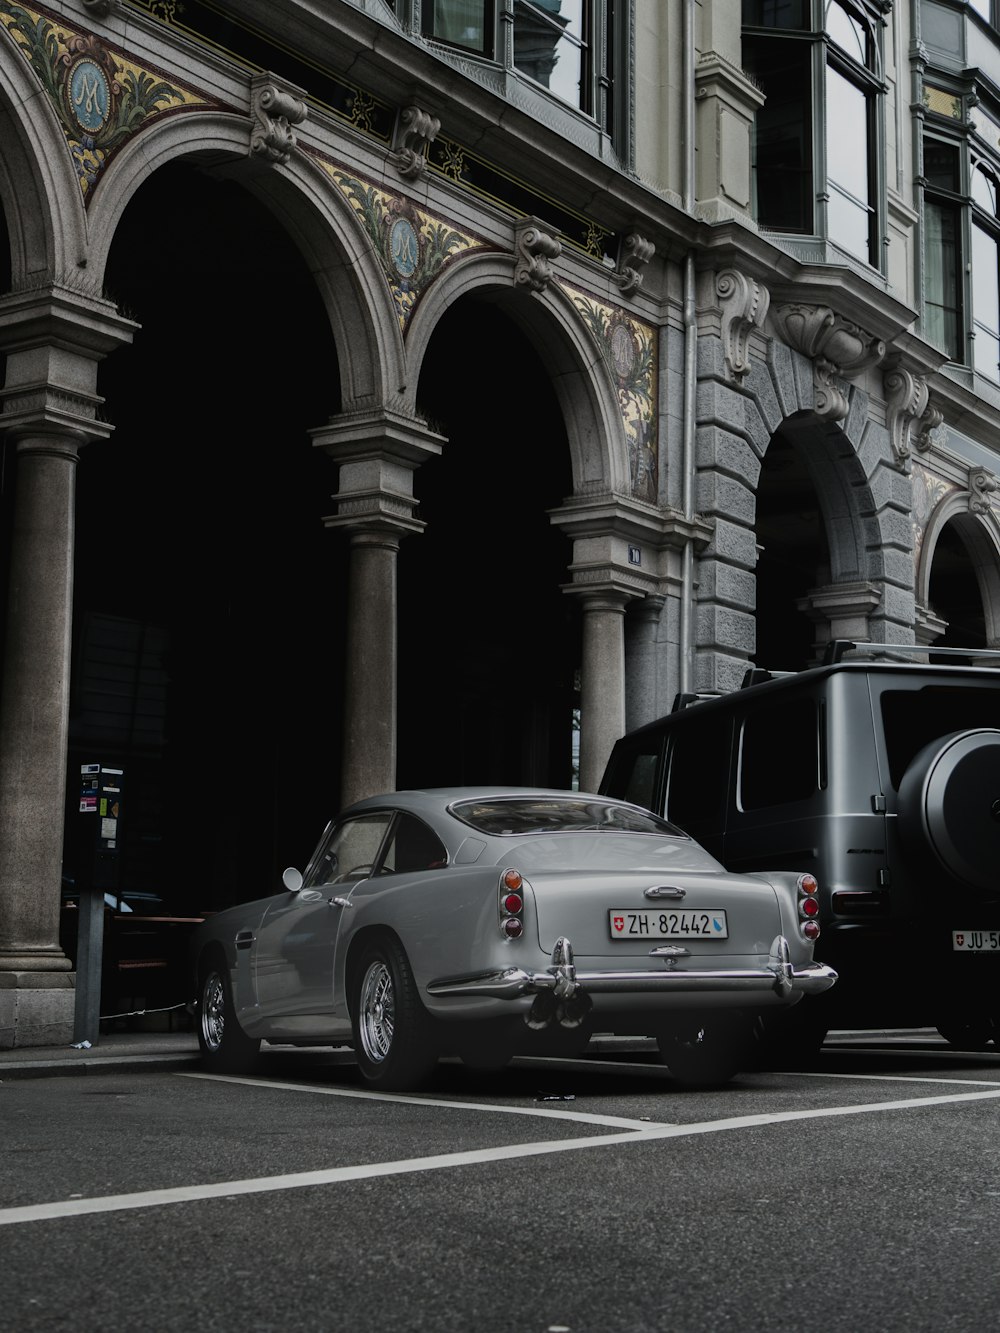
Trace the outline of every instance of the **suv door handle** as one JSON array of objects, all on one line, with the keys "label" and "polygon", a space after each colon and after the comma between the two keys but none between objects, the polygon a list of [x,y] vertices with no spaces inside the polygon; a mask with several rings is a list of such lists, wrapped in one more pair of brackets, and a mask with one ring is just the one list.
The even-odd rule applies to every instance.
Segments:
[{"label": "suv door handle", "polygon": [[652,886],[644,891],[644,896],[648,899],[659,899],[663,898],[679,900],[686,896],[686,889],[679,887],[660,885],[658,886]]}]

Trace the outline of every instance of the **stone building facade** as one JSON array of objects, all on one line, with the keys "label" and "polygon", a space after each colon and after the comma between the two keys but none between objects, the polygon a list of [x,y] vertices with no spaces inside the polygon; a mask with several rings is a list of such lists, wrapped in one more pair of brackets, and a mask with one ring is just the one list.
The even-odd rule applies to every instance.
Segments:
[{"label": "stone building facade", "polygon": [[293,0],[0,0],[0,346],[4,352],[0,645],[0,1046],[63,1042],[72,1023],[73,976],[58,924],[66,885],[82,882],[80,768],[96,760],[125,772],[119,867],[124,884],[181,912],[268,893],[283,863],[304,860],[326,817],[352,798],[397,786],[487,781],[595,788],[614,739],[669,709],[677,691],[735,689],[749,664],[798,669],[834,638],[994,647],[1000,635],[1000,285],[1000,6],[996,0]]}]

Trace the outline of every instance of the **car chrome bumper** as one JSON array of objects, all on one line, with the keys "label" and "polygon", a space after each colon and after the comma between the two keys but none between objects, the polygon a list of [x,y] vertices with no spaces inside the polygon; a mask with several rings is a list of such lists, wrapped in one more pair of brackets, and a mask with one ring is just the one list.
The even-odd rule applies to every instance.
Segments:
[{"label": "car chrome bumper", "polygon": [[553,949],[551,965],[543,971],[516,968],[432,981],[426,988],[432,997],[473,996],[510,1000],[551,991],[556,999],[567,1001],[581,994],[637,994],[751,992],[772,993],[785,1000],[824,992],[838,980],[836,971],[818,962],[799,969],[791,965],[787,940],[779,934],[772,943],[767,966],[758,969],[682,967],[676,957],[666,957],[663,971],[621,969],[583,972],[575,967],[571,942],[562,936]]}]

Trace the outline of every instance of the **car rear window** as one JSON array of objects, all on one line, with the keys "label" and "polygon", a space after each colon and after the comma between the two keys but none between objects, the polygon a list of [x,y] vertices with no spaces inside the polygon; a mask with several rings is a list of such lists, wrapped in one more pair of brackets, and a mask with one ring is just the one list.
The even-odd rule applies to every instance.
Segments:
[{"label": "car rear window", "polygon": [[515,798],[472,800],[455,803],[451,808],[452,814],[476,830],[490,835],[520,835],[537,832],[549,833],[591,831],[631,832],[686,837],[679,829],[654,815],[625,805],[571,797],[561,798]]}]

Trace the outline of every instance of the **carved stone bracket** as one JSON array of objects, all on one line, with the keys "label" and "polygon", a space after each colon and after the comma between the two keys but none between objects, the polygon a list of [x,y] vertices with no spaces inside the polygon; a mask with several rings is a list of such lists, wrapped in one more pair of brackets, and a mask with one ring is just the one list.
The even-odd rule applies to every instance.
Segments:
[{"label": "carved stone bracket", "polygon": [[785,340],[794,348],[812,360],[815,390],[814,410],[822,418],[835,422],[845,418],[849,407],[847,396],[833,380],[854,378],[883,359],[886,351],[885,343],[869,334],[828,307],[794,303],[777,308],[774,313]]},{"label": "carved stone bracket", "polygon": [[972,468],[969,473],[969,511],[976,514],[989,514],[993,508],[993,502],[991,498],[1000,488],[1000,484],[992,473],[983,468]]},{"label": "carved stone bracket", "polygon": [[929,390],[923,378],[897,366],[886,373],[883,380],[887,401],[887,424],[895,457],[901,461],[910,456],[911,431],[916,428],[916,448],[922,452],[928,451],[937,440],[936,434],[943,421],[943,414],[930,404]]},{"label": "carved stone bracket", "polygon": [[410,105],[401,110],[398,118],[393,146],[397,171],[404,179],[417,180],[425,171],[427,150],[436,137],[440,129],[440,119],[414,105]]},{"label": "carved stone bracket", "polygon": [[82,0],[83,7],[87,12],[102,17],[106,16],[116,8],[118,0]]},{"label": "carved stone bracket", "polygon": [[253,122],[250,142],[249,155],[262,157],[269,162],[277,164],[286,163],[297,141],[292,127],[303,122],[307,115],[307,105],[287,88],[279,87],[271,75],[263,74],[254,77],[251,83],[251,111]]},{"label": "carved stone bracket", "polygon": [[739,383],[750,369],[749,340],[752,330],[763,327],[770,301],[770,292],[763,285],[735,270],[727,270],[717,274],[716,291],[722,305],[722,336],[726,363],[730,376]]},{"label": "carved stone bracket", "polygon": [[560,256],[563,247],[557,237],[545,224],[534,218],[524,218],[516,225],[515,236],[516,260],[514,278],[515,286],[527,286],[537,292],[544,291],[552,279],[553,273],[550,262]]},{"label": "carved stone bracket", "polygon": [[648,263],[655,253],[655,244],[635,232],[630,232],[623,237],[620,245],[617,266],[612,275],[612,281],[617,284],[623,296],[629,297],[642,285],[643,275],[638,269]]}]

